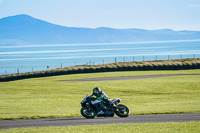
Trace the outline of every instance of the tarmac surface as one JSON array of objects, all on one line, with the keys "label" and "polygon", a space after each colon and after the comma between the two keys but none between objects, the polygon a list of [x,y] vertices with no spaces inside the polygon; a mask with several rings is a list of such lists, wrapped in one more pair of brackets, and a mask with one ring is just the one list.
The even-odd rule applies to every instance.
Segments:
[{"label": "tarmac surface", "polygon": [[189,76],[200,75],[200,74],[172,74],[170,75],[153,75],[139,76],[135,76],[119,77],[113,77],[97,78],[88,78],[80,79],[64,80],[59,80],[62,81],[107,81],[120,80],[124,80],[137,79],[141,79],[156,78],[162,77],[177,76]]},{"label": "tarmac surface", "polygon": [[31,127],[38,127],[57,126],[69,126],[88,125],[98,125],[107,124],[126,123],[150,123],[169,122],[183,122],[196,121],[200,121],[200,113],[187,113],[183,114],[163,114],[143,115],[132,115],[128,117],[124,118],[116,117],[118,116],[112,117],[97,117],[93,119],[87,119],[82,117],[64,118],[59,118],[39,119],[25,119],[7,120],[1,120],[0,123],[0,129],[20,128]]}]

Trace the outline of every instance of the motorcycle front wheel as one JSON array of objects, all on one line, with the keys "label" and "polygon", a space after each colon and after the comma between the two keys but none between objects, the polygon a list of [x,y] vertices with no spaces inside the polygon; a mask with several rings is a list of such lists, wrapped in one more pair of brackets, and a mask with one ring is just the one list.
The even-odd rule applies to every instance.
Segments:
[{"label": "motorcycle front wheel", "polygon": [[90,119],[95,118],[96,114],[95,110],[92,108],[90,108],[89,112],[87,108],[88,107],[82,107],[81,109],[81,113],[83,117],[88,118]]},{"label": "motorcycle front wheel", "polygon": [[118,106],[117,104],[117,109],[115,110],[115,114],[120,117],[128,117],[130,113],[130,112],[129,108],[124,105],[120,104]]}]

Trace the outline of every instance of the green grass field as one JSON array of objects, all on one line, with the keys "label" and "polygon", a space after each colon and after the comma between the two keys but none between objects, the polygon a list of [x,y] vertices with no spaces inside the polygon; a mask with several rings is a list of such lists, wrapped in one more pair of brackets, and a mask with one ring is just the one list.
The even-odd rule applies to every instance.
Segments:
[{"label": "green grass field", "polygon": [[18,128],[7,130],[0,130],[0,132],[5,133],[25,133],[30,132],[49,133],[83,133],[123,133],[121,132],[126,133],[199,133],[200,129],[200,122],[181,122],[177,123],[173,122],[169,122],[165,123],[154,123],[134,124],[112,124],[102,125],[82,126],[77,126],[57,127],[42,127],[22,128]]},{"label": "green grass field", "polygon": [[127,105],[130,109],[132,114],[145,114],[168,113],[179,113],[200,112],[200,76],[184,76],[166,77],[150,79],[125,80],[117,81],[86,82],[62,82],[57,80],[79,79],[84,78],[110,77],[133,76],[149,75],[172,74],[200,74],[200,68],[195,70],[164,71],[138,71],[116,72],[85,74],[79,74],[58,76],[41,78],[37,78],[22,80],[7,82],[0,82],[0,119],[30,118],[60,117],[81,116],[80,111],[80,103],[86,94],[91,94],[93,88],[97,86],[103,89],[109,97],[113,99],[118,97],[122,99],[122,104]]}]

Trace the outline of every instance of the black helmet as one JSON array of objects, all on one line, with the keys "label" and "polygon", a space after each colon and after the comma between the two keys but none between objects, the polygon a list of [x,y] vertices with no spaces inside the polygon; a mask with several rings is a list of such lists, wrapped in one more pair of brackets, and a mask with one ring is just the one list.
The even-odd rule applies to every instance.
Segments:
[{"label": "black helmet", "polygon": [[93,90],[93,95],[98,96],[100,95],[101,91],[102,90],[98,87],[95,87]]}]

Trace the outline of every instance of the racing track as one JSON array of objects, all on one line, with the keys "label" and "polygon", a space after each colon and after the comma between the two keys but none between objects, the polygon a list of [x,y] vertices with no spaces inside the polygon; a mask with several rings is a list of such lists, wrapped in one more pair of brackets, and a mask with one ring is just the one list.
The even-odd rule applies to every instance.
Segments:
[{"label": "racing track", "polygon": [[41,119],[32,119],[24,120],[20,119],[16,120],[4,120],[0,121],[0,129],[18,128],[27,127],[34,127],[61,126],[68,126],[87,125],[92,125],[105,124],[124,123],[150,123],[155,122],[153,123],[160,122],[181,122],[196,121],[200,121],[200,113],[190,113],[186,114],[164,114],[144,115],[133,115],[126,118],[112,117],[104,118],[104,117],[92,119],[86,119],[82,117],[66,118],[61,118]]},{"label": "racing track", "polygon": [[65,80],[59,80],[62,81],[106,81],[119,80],[123,80],[138,79],[142,79],[155,78],[162,77],[177,76],[189,76],[200,75],[200,74],[172,74],[170,75],[153,75],[139,76],[134,76],[120,77],[112,77],[98,78],[91,78],[79,79]]},{"label": "racing track", "polygon": [[[133,115],[126,118],[113,117],[103,118],[105,117],[100,118],[90,119],[86,119],[82,117],[64,118],[60,118],[40,119],[30,119],[24,120],[20,119],[14,120],[1,120],[0,123],[0,129],[18,128],[27,127],[33,127],[52,126],[68,126],[87,125],[110,124],[119,123],[142,123],[161,122],[177,122],[196,121],[200,121],[200,113],[188,113],[184,114],[164,114],[144,115]],[[174,75],[156,75],[142,76],[122,77],[101,78],[84,79],[66,80],[61,80],[64,81],[103,81],[118,80],[137,79],[157,78],[158,77],[178,76],[196,75],[200,75],[200,74],[178,74]]]}]

